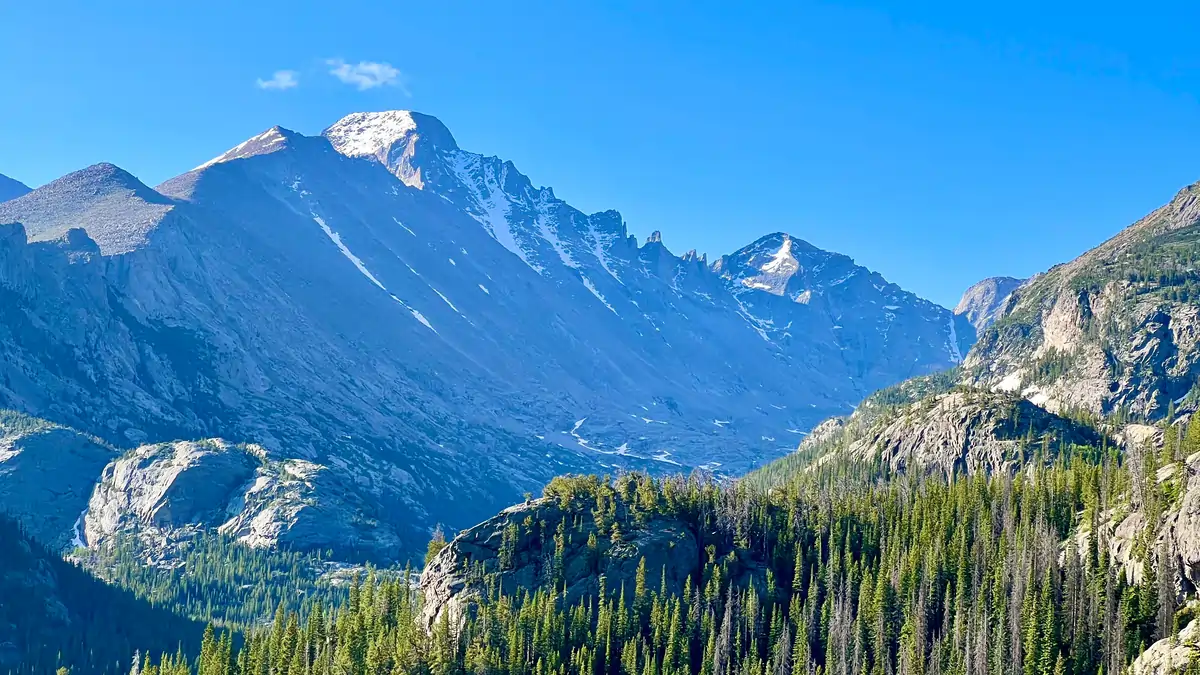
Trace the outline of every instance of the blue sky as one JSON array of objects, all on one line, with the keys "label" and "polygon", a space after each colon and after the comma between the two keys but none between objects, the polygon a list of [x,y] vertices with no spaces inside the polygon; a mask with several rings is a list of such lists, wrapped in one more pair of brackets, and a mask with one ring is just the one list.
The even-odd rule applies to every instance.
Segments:
[{"label": "blue sky", "polygon": [[[925,297],[951,306],[967,285],[990,274],[1028,275],[1076,256],[1200,179],[1200,43],[1194,38],[1200,15],[1197,3],[1147,2],[1127,16],[1095,3],[1008,1],[987,9],[960,2],[827,3],[629,2],[296,2],[106,3],[66,1],[0,5],[0,172],[36,185],[97,161],[114,161],[152,185],[192,167],[276,123],[312,135],[350,111],[409,108],[440,116],[465,148],[511,159],[522,171],[586,212],[616,207],[640,237],[657,228],[676,253],[693,247],[714,256],[731,250],[779,229],[850,256]],[[284,70],[294,72],[287,88],[258,87]]]}]

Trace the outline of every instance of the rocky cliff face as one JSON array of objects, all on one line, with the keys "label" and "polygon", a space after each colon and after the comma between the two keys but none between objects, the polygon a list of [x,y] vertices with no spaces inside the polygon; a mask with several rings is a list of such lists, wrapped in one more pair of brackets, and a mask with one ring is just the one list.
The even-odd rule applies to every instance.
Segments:
[{"label": "rocky cliff face", "polygon": [[947,475],[981,472],[1012,472],[1026,462],[1044,442],[1054,454],[1059,448],[1074,445],[1096,445],[1101,440],[1096,433],[1016,397],[981,391],[954,391],[903,407],[873,423],[861,437],[851,442],[845,450],[849,455],[861,459],[879,459],[896,471],[915,469],[926,471],[935,470]]},{"label": "rocky cliff face", "polygon": [[[185,471],[166,470],[159,458],[176,439],[225,438],[231,446],[259,445],[266,466],[292,465],[273,485],[313,507],[291,515],[257,506],[223,508],[231,528],[249,540],[323,548],[335,534],[383,560],[422,547],[436,522],[455,527],[477,522],[558,473],[629,467],[673,471],[701,466],[736,473],[779,454],[805,429],[883,385],[954,365],[974,337],[967,321],[901,290],[843,256],[823,252],[790,235],[771,235],[711,266],[699,254],[673,255],[657,236],[640,243],[615,211],[585,215],[523,177],[510,163],[461,150],[443,125],[426,116],[398,112],[348,117],[316,139],[273,128],[154,191],[111,164],[90,167],[1,205],[0,269],[0,403],[95,435],[118,447],[157,446],[145,459],[156,474],[139,477],[136,462],[108,476],[116,486],[91,521],[99,537],[121,522],[157,527],[178,518],[173,495],[207,504],[183,519],[206,522],[223,507],[217,496],[170,491],[216,459],[203,454]],[[224,487],[239,482],[244,465],[221,465]],[[240,488],[229,493],[253,502],[263,494]]]},{"label": "rocky cliff face", "polygon": [[331,550],[344,559],[372,558],[381,562],[400,560],[405,552],[398,530],[388,525],[361,497],[357,486],[345,484],[329,467],[301,459],[281,457],[260,446],[230,443],[220,439],[149,444],[124,453],[96,438],[50,422],[9,411],[0,411],[0,509],[53,551],[102,546],[119,536],[137,536],[148,559],[169,558],[199,531],[219,531],[247,545],[258,547],[280,545]]},{"label": "rocky cliff face", "polygon": [[1200,184],[1181,190],[1170,202],[1075,261],[1056,267],[1014,291],[1001,316],[982,336],[963,364],[968,381],[983,387],[1015,392],[1052,408],[1080,408],[1104,415],[1122,409],[1153,419],[1160,418],[1175,402],[1190,394],[1200,376],[1200,274],[1195,267],[1200,255]]},{"label": "rocky cliff face", "polygon": [[372,514],[372,505],[361,503],[351,487],[338,484],[327,467],[303,460],[272,457],[262,446],[232,445],[218,438],[199,442],[177,442],[143,446],[124,455],[104,468],[83,516],[82,536],[84,545],[99,546],[119,535],[134,535],[146,543],[145,550],[154,557],[169,556],[176,547],[198,531],[214,529],[250,546],[284,545],[335,551],[338,556],[353,558],[369,555],[379,561],[395,561],[403,551],[397,532]]},{"label": "rocky cliff face", "polygon": [[870,399],[852,416],[828,420],[820,425],[799,445],[793,466],[769,467],[764,473],[782,475],[837,458],[881,462],[895,472],[916,471],[951,476],[978,472],[1011,474],[1044,447],[1051,458],[1062,448],[1074,445],[1096,446],[1102,440],[1095,431],[1052,413],[1014,395],[980,390],[959,388],[949,392],[927,394],[908,402],[886,403],[879,399]]},{"label": "rocky cliff face", "polygon": [[963,316],[972,324],[977,332],[981,332],[995,322],[997,318],[1003,314],[1012,292],[1022,285],[1025,280],[1002,276],[988,278],[974,284],[965,292],[953,311],[957,315]]}]

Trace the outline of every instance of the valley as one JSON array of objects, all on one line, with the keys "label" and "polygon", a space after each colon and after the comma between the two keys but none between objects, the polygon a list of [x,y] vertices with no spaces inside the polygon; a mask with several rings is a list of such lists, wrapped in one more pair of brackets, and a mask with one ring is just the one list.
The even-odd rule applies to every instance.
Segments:
[{"label": "valley", "polygon": [[0,669],[15,673],[283,674],[760,675],[1170,675],[1200,672],[1200,515],[1200,332],[1196,303],[1200,224],[1196,186],[1081,257],[1024,280],[996,276],[971,287],[953,312],[906,291],[846,257],[776,232],[722,257],[671,253],[657,233],[640,240],[616,211],[582,214],[499,159],[462,150],[439,120],[416,112],[350,114],[313,138],[276,127],[153,189],[113,165],[95,165],[0,202],[0,507],[6,512]]}]

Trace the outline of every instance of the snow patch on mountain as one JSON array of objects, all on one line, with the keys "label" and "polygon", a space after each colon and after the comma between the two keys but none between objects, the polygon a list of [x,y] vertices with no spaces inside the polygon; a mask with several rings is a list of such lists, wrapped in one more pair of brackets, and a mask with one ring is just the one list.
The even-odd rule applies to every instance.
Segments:
[{"label": "snow patch on mountain", "polygon": [[592,252],[604,271],[615,280],[623,285],[623,283],[615,270],[615,263],[611,260],[608,252],[618,235],[601,233],[595,227],[589,226],[588,232],[589,238],[592,243]]},{"label": "snow patch on mountain", "polygon": [[411,229],[405,225],[397,218],[393,217],[393,221],[399,226],[414,237],[418,235]]},{"label": "snow patch on mountain", "polygon": [[963,356],[958,344],[958,337],[953,315],[948,320],[948,328],[949,336],[947,342],[948,352],[951,358],[955,363],[959,363],[963,360]]},{"label": "snow patch on mountain", "polygon": [[[407,307],[408,310],[415,319],[429,329],[435,333],[439,333],[423,314],[414,308],[411,307]],[[392,297],[402,304],[406,304],[394,296]]]},{"label": "snow patch on mountain", "polygon": [[273,152],[283,147],[287,140],[287,132],[280,127],[276,126],[241,143],[222,154],[196,167],[192,171],[200,171],[214,165],[230,161]]},{"label": "snow patch on mountain", "polygon": [[619,314],[601,293],[597,289],[592,281],[586,277],[581,276],[582,283],[598,300],[614,314]]},{"label": "snow patch on mountain", "polygon": [[360,273],[378,287],[386,292],[387,288],[373,275],[360,258],[353,253],[345,244],[338,233],[332,230],[322,218],[314,214],[313,219],[327,236],[337,247],[344,257],[353,263]]},{"label": "snow patch on mountain", "polygon": [[455,172],[459,181],[470,191],[474,204],[467,211],[469,215],[479,222],[495,240],[541,275],[545,270],[533,261],[518,241],[509,220],[512,205],[505,195],[501,186],[506,178],[507,168],[501,168],[501,176],[496,176],[491,166],[485,166],[480,155],[459,151],[451,154],[450,168]]},{"label": "snow patch on mountain", "polygon": [[441,292],[431,286],[431,290],[436,294],[454,311],[460,315],[462,315],[462,312]]}]

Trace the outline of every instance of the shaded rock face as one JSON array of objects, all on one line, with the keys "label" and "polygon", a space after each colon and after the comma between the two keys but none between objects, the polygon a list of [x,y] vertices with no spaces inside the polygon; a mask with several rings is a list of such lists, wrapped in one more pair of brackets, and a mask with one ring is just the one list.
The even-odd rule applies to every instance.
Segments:
[{"label": "shaded rock face", "polygon": [[0,513],[0,671],[16,673],[53,673],[65,660],[70,662],[73,672],[101,673],[116,672],[115,664],[130,664],[136,651],[161,653],[180,648],[191,653],[199,649],[205,625],[157,607],[125,590],[107,584],[27,535],[19,522]]},{"label": "shaded rock face", "polygon": [[[60,592],[58,579],[55,573],[55,563],[62,564],[50,558],[51,554],[39,549],[38,544],[22,535],[13,522],[0,516],[0,530],[7,536],[0,546],[0,592],[11,607],[20,607],[17,601],[34,600],[26,606],[37,612],[36,619],[58,630],[64,631],[77,619],[67,607]],[[13,668],[21,666],[24,655],[28,653],[32,645],[25,644],[31,638],[20,629],[23,618],[0,607],[0,667]]]},{"label": "shaded rock face", "polygon": [[21,523],[28,533],[51,549],[59,550],[77,543],[81,517],[96,481],[104,468],[117,454],[116,450],[96,439],[66,428],[8,411],[0,411],[0,509]]},{"label": "shaded rock face", "polygon": [[[701,466],[737,473],[787,451],[787,440],[884,385],[955,364],[974,338],[966,321],[899,288],[849,260],[778,233],[710,265],[699,255],[675,256],[658,237],[639,246],[616,211],[584,214],[533,183],[509,162],[461,150],[437,120],[407,112],[349,117],[316,139],[273,128],[154,190],[112,164],[89,167],[0,205],[0,403],[93,434],[118,447],[162,444],[178,439],[221,438],[263,446],[273,467],[288,461],[304,478],[283,469],[260,490],[240,491],[250,505],[285,494],[296,510],[249,506],[220,521],[249,539],[323,548],[330,529],[390,560],[396,547],[418,552],[438,522],[454,528],[480,521],[559,474],[630,468],[673,472]],[[209,521],[208,515],[131,494],[119,522]],[[221,487],[237,483],[244,468],[222,464]],[[134,477],[121,477],[121,494],[139,485]],[[199,490],[183,501],[208,500]]]},{"label": "shaded rock face", "polygon": [[957,315],[965,317],[977,331],[981,332],[992,324],[1002,314],[1011,295],[1025,280],[1002,276],[988,278],[974,284],[966,291],[953,311]]},{"label": "shaded rock face", "polygon": [[16,180],[0,174],[0,202],[8,201],[24,195],[31,191],[29,187]]},{"label": "shaded rock face", "polygon": [[370,555],[381,561],[394,561],[400,552],[399,538],[393,531],[368,523],[362,505],[344,497],[348,490],[331,480],[327,468],[300,459],[271,459],[262,447],[233,445],[219,439],[195,442],[177,442],[144,446],[130,452],[106,466],[89,502],[82,526],[86,546],[100,546],[117,535],[131,534],[157,543],[146,550],[153,556],[170,555],[170,544],[202,530],[217,530],[251,546],[283,546],[330,549],[349,559]]},{"label": "shaded rock face", "polygon": [[[419,583],[425,599],[421,619],[429,627],[446,615],[454,622],[477,603],[486,591],[482,575],[493,574],[505,590],[549,587],[555,573],[556,531],[561,522],[566,530],[559,581],[569,604],[584,596],[596,596],[604,583],[605,594],[633,593],[638,568],[645,559],[647,589],[657,590],[665,572],[668,588],[678,593],[702,564],[698,536],[687,524],[671,518],[655,517],[636,527],[630,527],[619,542],[613,543],[606,533],[600,534],[590,516],[581,523],[579,514],[564,510],[550,499],[541,499],[505,510],[485,522],[462,532],[428,564]],[[589,549],[588,541],[594,534],[597,549]]]},{"label": "shaded rock face", "polygon": [[995,324],[981,334],[979,342],[967,356],[963,368],[967,381],[979,386],[1015,392],[1051,408],[1081,408],[1105,415],[1122,408],[1154,420],[1166,414],[1172,402],[1189,395],[1200,375],[1200,279],[1193,267],[1200,243],[1200,184],[1182,190],[1172,201],[1081,257],[1043,273],[1015,290]]}]

